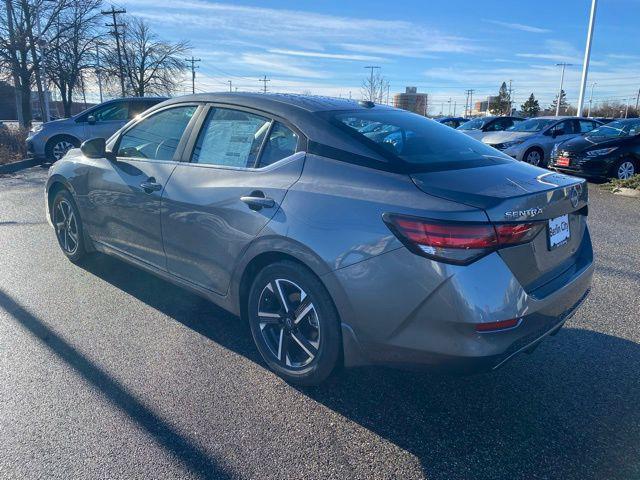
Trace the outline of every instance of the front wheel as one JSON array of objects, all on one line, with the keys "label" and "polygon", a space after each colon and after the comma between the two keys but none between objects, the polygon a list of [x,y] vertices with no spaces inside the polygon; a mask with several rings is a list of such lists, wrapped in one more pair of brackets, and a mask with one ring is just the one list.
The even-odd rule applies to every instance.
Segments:
[{"label": "front wheel", "polygon": [[57,239],[60,247],[65,255],[74,263],[78,263],[86,256],[86,252],[81,221],[77,207],[70,193],[66,190],[61,190],[55,196],[51,213],[51,219],[55,229]]},{"label": "front wheel", "polygon": [[294,384],[310,386],[319,384],[329,376],[338,364],[341,347],[340,322],[331,298],[319,279],[305,267],[290,261],[282,261],[267,266],[258,274],[251,288],[248,298],[248,312],[252,335],[261,355],[270,368],[287,381]]},{"label": "front wheel", "polygon": [[535,166],[543,166],[544,156],[543,152],[536,148],[532,148],[525,153],[524,158],[525,162]]},{"label": "front wheel", "polygon": [[55,137],[48,142],[45,151],[45,155],[47,159],[54,162],[59,160],[64,157],[69,150],[73,148],[77,148],[79,145],[78,141],[70,136],[63,135]]},{"label": "front wheel", "polygon": [[630,160],[624,159],[617,164],[614,170],[614,174],[617,179],[625,180],[631,177],[637,173],[636,171],[635,164]]}]

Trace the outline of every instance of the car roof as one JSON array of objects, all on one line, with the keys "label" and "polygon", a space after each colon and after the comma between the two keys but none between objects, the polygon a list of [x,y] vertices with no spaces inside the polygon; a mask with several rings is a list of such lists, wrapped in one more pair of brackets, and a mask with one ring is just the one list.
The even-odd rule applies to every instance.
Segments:
[{"label": "car roof", "polygon": [[347,110],[392,108],[384,105],[375,104],[373,107],[364,105],[355,100],[322,96],[275,93],[227,92],[220,92],[216,93],[206,93],[176,97],[169,100],[164,104],[179,103],[193,101],[204,102],[225,103],[283,114],[285,117],[287,111],[300,110],[308,112],[314,112],[338,110]]}]

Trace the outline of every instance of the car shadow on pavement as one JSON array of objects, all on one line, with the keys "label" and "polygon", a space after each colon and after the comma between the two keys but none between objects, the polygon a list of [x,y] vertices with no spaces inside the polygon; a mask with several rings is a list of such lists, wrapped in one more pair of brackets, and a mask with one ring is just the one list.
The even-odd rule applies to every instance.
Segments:
[{"label": "car shadow on pavement", "polygon": [[[411,453],[420,461],[425,477],[430,479],[485,478],[540,478],[621,479],[640,478],[640,345],[632,341],[585,329],[566,327],[556,336],[548,339],[531,355],[522,355],[496,372],[468,377],[449,377],[379,368],[344,369],[319,387],[297,389],[303,394]],[[262,365],[247,325],[236,317],[200,298],[136,268],[102,255],[97,255],[84,265],[85,269],[224,347]],[[572,325],[579,325],[579,311]]]},{"label": "car shadow on pavement", "polygon": [[8,294],[0,290],[0,308],[4,309],[14,320],[27,330],[45,346],[59,359],[71,367],[86,381],[101,391],[107,401],[127,415],[154,438],[159,445],[172,454],[191,472],[201,478],[228,479],[232,476],[204,451],[193,443],[141,402],[121,384],[113,378],[98,365],[84,355],[39,319],[24,308]]}]

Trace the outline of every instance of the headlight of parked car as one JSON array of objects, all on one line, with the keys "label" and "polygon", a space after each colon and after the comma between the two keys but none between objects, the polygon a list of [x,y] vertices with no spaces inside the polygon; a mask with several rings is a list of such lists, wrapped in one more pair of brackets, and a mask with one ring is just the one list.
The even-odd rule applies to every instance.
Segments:
[{"label": "headlight of parked car", "polygon": [[608,148],[593,150],[586,152],[586,156],[593,157],[606,155],[616,150],[619,147],[612,147]]},{"label": "headlight of parked car", "polygon": [[505,149],[518,145],[524,142],[524,140],[515,140],[511,141],[505,142],[501,144],[502,148]]}]

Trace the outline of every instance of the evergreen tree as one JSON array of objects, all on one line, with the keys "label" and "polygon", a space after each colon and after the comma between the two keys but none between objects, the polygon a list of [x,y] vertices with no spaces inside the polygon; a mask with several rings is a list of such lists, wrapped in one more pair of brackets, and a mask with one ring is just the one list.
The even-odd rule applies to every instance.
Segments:
[{"label": "evergreen tree", "polygon": [[[560,97],[560,114],[565,114],[568,106],[568,104],[566,100],[566,92],[563,90],[561,90]],[[557,106],[558,96],[557,94],[550,106],[550,110],[554,113],[555,113]]]},{"label": "evergreen tree", "polygon": [[492,113],[500,115],[506,114],[510,114],[510,97],[508,89],[506,82],[503,82],[500,88],[497,96],[490,100],[489,110]]},{"label": "evergreen tree", "polygon": [[521,106],[521,111],[528,117],[535,117],[541,111],[538,100],[535,98],[532,92],[530,96]]}]

